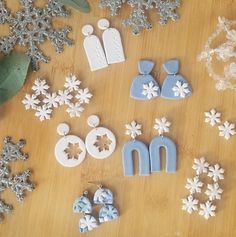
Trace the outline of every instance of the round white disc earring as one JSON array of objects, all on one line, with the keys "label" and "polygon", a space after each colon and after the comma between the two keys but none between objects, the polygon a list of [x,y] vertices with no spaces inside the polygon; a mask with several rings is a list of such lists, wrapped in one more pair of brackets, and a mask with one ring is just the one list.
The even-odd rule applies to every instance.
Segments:
[{"label": "round white disc earring", "polygon": [[68,124],[64,123],[60,123],[57,128],[57,131],[59,135],[63,136],[57,143],[55,147],[55,156],[58,162],[62,165],[66,167],[74,167],[82,163],[85,158],[86,154],[86,150],[85,145],[82,139],[77,136],[73,135],[66,135],[69,133],[70,129]]},{"label": "round white disc earring", "polygon": [[89,126],[93,128],[88,134],[85,140],[86,149],[91,156],[97,159],[104,159],[110,156],[114,151],[116,147],[116,140],[115,136],[109,129],[102,127],[98,127],[100,122],[100,121],[99,117],[95,115],[91,115],[90,117],[89,115],[87,122]]}]

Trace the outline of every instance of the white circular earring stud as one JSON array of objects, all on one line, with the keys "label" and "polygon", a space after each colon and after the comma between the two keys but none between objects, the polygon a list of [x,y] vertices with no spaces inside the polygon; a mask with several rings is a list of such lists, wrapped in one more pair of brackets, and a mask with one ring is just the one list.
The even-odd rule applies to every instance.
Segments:
[{"label": "white circular earring stud", "polygon": [[58,162],[62,165],[66,167],[74,167],[82,163],[85,158],[86,154],[86,150],[85,145],[82,139],[77,136],[73,135],[66,135],[68,134],[70,130],[69,125],[65,123],[62,123],[58,125],[57,130],[58,134],[62,136],[63,136],[57,143],[55,147],[55,156]]},{"label": "white circular earring stud", "polygon": [[94,128],[88,133],[88,134],[85,140],[86,149],[91,156],[97,159],[104,159],[110,156],[114,151],[116,147],[116,140],[115,136],[109,129],[102,127],[98,127],[100,122],[100,121],[99,117],[95,115],[90,115],[87,121],[87,122],[89,126]]}]

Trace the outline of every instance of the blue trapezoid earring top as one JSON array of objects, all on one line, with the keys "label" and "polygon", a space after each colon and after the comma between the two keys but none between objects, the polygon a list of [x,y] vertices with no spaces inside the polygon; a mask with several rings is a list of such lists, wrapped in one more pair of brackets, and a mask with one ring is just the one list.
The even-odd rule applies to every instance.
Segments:
[{"label": "blue trapezoid earring top", "polygon": [[174,172],[176,171],[177,161],[177,155],[176,146],[174,142],[169,138],[165,136],[163,136],[163,133],[165,133],[169,132],[169,128],[171,124],[164,116],[163,118],[155,120],[155,123],[154,127],[158,132],[160,136],[154,137],[151,142],[149,148],[151,167],[151,172],[157,172],[161,171],[161,163],[160,150],[162,147],[165,148],[166,154],[166,171],[169,172]]},{"label": "blue trapezoid earring top", "polygon": [[99,212],[99,222],[101,223],[111,221],[116,219],[119,217],[119,213],[117,209],[113,206],[113,194],[110,189],[105,188],[100,185],[97,191],[95,192],[93,202],[94,200],[94,204],[103,205]]},{"label": "blue trapezoid earring top", "polygon": [[84,215],[80,218],[79,223],[79,228],[81,233],[84,233],[92,230],[98,227],[98,225],[97,221],[94,216],[91,215],[92,211],[92,205],[88,197],[87,198],[88,193],[89,192],[85,191],[82,196],[78,197],[75,201],[73,205],[73,209],[74,213],[81,213]]},{"label": "blue trapezoid earring top", "polygon": [[130,124],[126,124],[126,135],[130,135],[132,139],[132,140],[124,144],[122,151],[122,157],[124,173],[124,176],[133,176],[134,174],[133,154],[134,150],[138,152],[139,160],[139,175],[142,176],[146,176],[150,175],[150,164],[149,153],[147,145],[141,141],[135,140],[136,136],[140,135],[142,134],[141,129],[141,124],[137,124],[134,120]]},{"label": "blue trapezoid earring top", "polygon": [[136,76],[133,81],[131,86],[130,93],[131,98],[138,100],[150,100],[156,97],[160,96],[160,88],[158,84],[154,78],[150,74],[154,66],[154,62],[149,60],[140,60],[138,63],[139,72],[141,75]]},{"label": "blue trapezoid earring top", "polygon": [[182,75],[178,74],[179,68],[179,60],[175,59],[171,59],[164,63],[163,66],[164,70],[166,71],[168,75],[164,81],[161,92],[161,97],[168,99],[175,100],[180,100],[192,95],[192,91],[191,87],[187,81]]}]

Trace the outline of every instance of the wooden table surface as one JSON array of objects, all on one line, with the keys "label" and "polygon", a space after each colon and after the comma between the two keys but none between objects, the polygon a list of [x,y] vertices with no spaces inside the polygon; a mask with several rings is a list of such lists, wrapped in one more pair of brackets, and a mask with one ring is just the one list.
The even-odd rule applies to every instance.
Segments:
[{"label": "wooden table surface", "polygon": [[[0,227],[0,237],[69,237],[81,236],[77,223],[80,216],[72,212],[73,201],[86,189],[93,193],[97,187],[89,182],[101,183],[111,189],[115,196],[115,205],[119,208],[121,215],[118,220],[104,224],[95,230],[82,236],[111,237],[144,237],[148,236],[177,237],[232,237],[236,236],[236,190],[235,186],[236,175],[235,171],[236,167],[235,156],[236,136],[227,141],[219,137],[217,127],[213,128],[204,123],[204,111],[215,108],[222,112],[222,120],[236,121],[236,92],[230,90],[222,92],[215,91],[215,82],[209,78],[203,63],[197,62],[196,57],[201,51],[208,37],[215,29],[218,16],[224,16],[230,19],[235,19],[236,1],[230,0],[184,1],[179,11],[181,18],[177,23],[170,23],[163,27],[156,23],[152,31],[143,33],[138,37],[133,36],[130,30],[122,27],[121,18],[126,16],[131,9],[122,10],[119,16],[110,19],[109,11],[98,9],[98,1],[90,1],[92,9],[91,14],[85,14],[72,10],[71,18],[57,18],[54,23],[56,26],[71,25],[74,31],[69,36],[75,40],[75,46],[66,48],[62,55],[57,55],[48,41],[41,47],[51,58],[50,64],[41,64],[41,69],[37,72],[30,72],[25,86],[14,98],[0,107],[0,139],[9,134],[15,142],[22,137],[28,141],[24,149],[30,156],[27,162],[19,161],[11,165],[13,173],[29,168],[33,170],[32,179],[37,185],[34,192],[28,193],[23,203],[18,203],[14,195],[8,190],[1,196],[14,206],[14,211],[5,217],[4,222]],[[165,115],[172,123],[169,135],[176,142],[178,150],[178,171],[171,175],[163,171],[146,177],[137,176],[138,164],[135,160],[136,172],[135,177],[123,177],[121,151],[122,147],[129,139],[124,133],[124,125],[134,119],[143,124],[143,135],[139,138],[148,144],[156,134],[153,128],[154,119]],[[65,77],[72,71],[82,80],[82,85],[90,88],[95,96],[80,118],[69,118],[64,106],[55,110],[51,121],[39,122],[32,111],[26,111],[21,102],[25,94],[29,92],[34,81],[37,77],[47,78],[54,91],[63,87]],[[88,155],[85,161],[77,168],[65,168],[59,165],[54,156],[54,147],[59,138],[55,128],[62,121],[70,124],[72,133],[84,138],[90,130],[86,122],[87,117],[92,114],[100,115],[102,125],[111,129],[116,135],[118,143],[116,151],[108,160],[97,160]],[[149,102],[139,102],[128,97],[132,78],[138,74],[137,62],[141,59],[150,59],[156,62],[153,74],[161,85],[165,77],[165,73],[162,68],[162,63],[169,58],[178,58],[181,62],[180,72],[188,79],[194,90],[193,96],[185,100],[175,102],[158,98]],[[206,156],[210,163],[220,163],[226,170],[225,179],[222,183],[224,191],[222,198],[217,204],[217,216],[206,220],[196,213],[191,215],[181,210],[182,200],[187,194],[185,187],[186,178],[195,175],[191,168],[194,157]],[[82,25],[90,23],[95,26],[98,20],[104,16],[111,20],[111,25],[118,28],[122,35],[127,61],[96,72],[90,72],[83,47]],[[16,10],[19,6],[12,0],[7,0],[9,8]],[[0,27],[1,35],[7,34],[7,28],[5,25]],[[158,16],[152,11],[151,22],[157,22]],[[101,33],[96,27],[96,33],[101,37]],[[44,1],[37,1],[38,5],[43,5]],[[17,52],[22,49],[17,47]]]}]

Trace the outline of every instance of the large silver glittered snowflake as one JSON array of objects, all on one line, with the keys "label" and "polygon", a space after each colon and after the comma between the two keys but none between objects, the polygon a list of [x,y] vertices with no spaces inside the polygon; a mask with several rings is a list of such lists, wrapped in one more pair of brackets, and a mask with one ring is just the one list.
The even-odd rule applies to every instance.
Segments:
[{"label": "large silver glittered snowflake", "polygon": [[149,22],[147,14],[148,10],[155,9],[156,9],[160,17],[159,23],[162,25],[166,24],[169,18],[175,21],[179,19],[179,15],[176,13],[176,9],[181,6],[180,5],[180,1],[182,0],[100,0],[100,7],[104,8],[108,7],[111,11],[111,15],[113,16],[118,14],[118,10],[124,5],[124,7],[126,3],[131,6],[133,10],[129,17],[122,22],[126,26],[131,26],[134,34],[137,35],[139,34],[142,28],[149,30],[152,29],[152,24]]},{"label": "large silver glittered snowflake", "polygon": [[48,4],[43,8],[39,8],[34,6],[34,0],[19,0],[21,4],[22,8],[13,15],[6,7],[5,0],[0,0],[0,24],[6,23],[10,25],[10,32],[8,36],[0,37],[0,51],[5,55],[10,54],[14,47],[14,46],[18,44],[27,48],[26,54],[31,58],[32,66],[33,70],[39,70],[39,62],[49,62],[49,58],[43,54],[39,47],[40,44],[44,43],[45,40],[49,40],[55,48],[57,53],[62,53],[64,45],[72,45],[73,41],[66,36],[71,30],[71,28],[67,26],[63,28],[58,29],[54,29],[52,23],[52,19],[55,17],[64,16],[68,16],[69,13],[65,10],[64,6],[60,4],[57,0],[48,0]]}]

